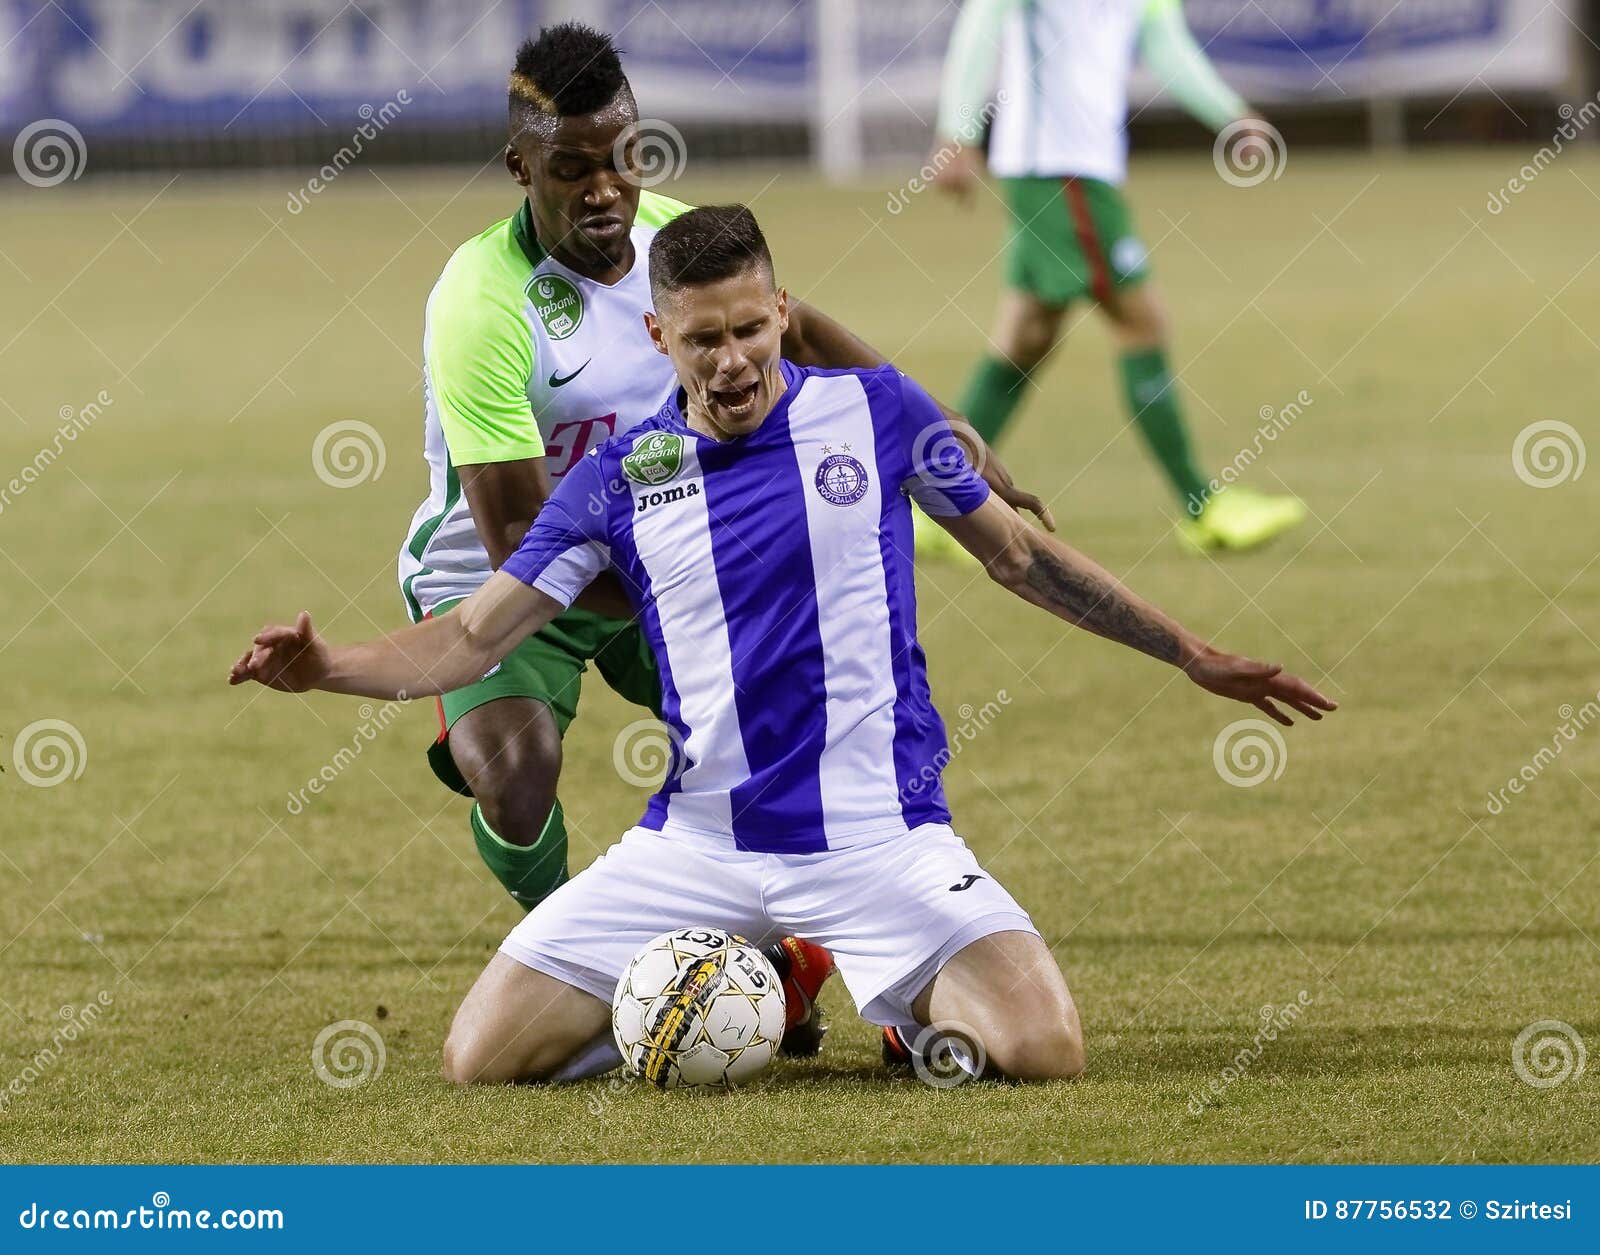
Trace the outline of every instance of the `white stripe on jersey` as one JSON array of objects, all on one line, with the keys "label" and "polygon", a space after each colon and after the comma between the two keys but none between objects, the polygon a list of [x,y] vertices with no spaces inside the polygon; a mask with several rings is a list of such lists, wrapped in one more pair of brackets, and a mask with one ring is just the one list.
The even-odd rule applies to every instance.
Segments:
[{"label": "white stripe on jersey", "polygon": [[[810,377],[789,410],[790,433],[800,462],[824,663],[826,731],[819,769],[825,832],[831,844],[861,829],[848,816],[874,815],[873,831],[884,831],[900,808],[894,751],[896,698],[886,582],[877,525],[863,531],[860,518],[879,519],[885,487],[877,462],[874,426],[861,381],[852,374]],[[860,504],[846,509],[830,503],[811,486],[826,449],[856,457],[867,469],[867,492]]]},{"label": "white stripe on jersey", "polygon": [[681,777],[681,791],[670,796],[668,821],[713,834],[732,831],[731,790],[750,776],[736,707],[729,630],[717,590],[704,587],[713,565],[709,512],[694,440],[684,439],[681,470],[671,483],[672,488],[695,486],[697,492],[673,503],[671,509],[649,508],[639,513],[639,499],[660,491],[629,479],[634,512],[631,521],[633,543],[649,577],[673,685],[680,698],[679,719],[689,731],[683,753],[693,764]]}]

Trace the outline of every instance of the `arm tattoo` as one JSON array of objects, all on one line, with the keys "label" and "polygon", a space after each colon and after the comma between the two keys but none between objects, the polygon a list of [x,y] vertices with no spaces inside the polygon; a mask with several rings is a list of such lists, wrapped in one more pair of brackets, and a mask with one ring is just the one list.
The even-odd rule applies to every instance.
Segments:
[{"label": "arm tattoo", "polygon": [[1116,586],[1087,573],[1071,569],[1049,552],[1037,549],[1032,556],[1025,582],[1050,605],[1059,608],[1077,624],[1164,661],[1176,664],[1180,654],[1179,640],[1169,629],[1147,617],[1123,597]]}]

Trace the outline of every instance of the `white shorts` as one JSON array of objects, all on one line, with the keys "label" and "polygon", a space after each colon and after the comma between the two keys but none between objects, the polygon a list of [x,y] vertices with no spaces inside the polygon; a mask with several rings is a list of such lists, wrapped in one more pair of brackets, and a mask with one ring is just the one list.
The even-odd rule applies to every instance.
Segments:
[{"label": "white shorts", "polygon": [[610,1003],[625,967],[648,940],[679,927],[720,927],[761,945],[792,934],[825,946],[833,953],[843,980],[864,1018],[881,1025],[911,1026],[911,1004],[952,955],[981,937],[1010,930],[1038,934],[1027,912],[981,867],[962,839],[945,824],[925,824],[906,833],[840,849],[796,856],[731,850],[724,838],[670,835],[635,827],[587,868],[548,897],[516,926],[501,946],[501,953]]}]

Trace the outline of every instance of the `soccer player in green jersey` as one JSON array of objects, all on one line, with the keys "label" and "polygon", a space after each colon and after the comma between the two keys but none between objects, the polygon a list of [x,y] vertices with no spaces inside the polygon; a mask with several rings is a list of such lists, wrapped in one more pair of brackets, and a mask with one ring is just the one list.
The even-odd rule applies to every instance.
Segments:
[{"label": "soccer player in green jersey", "polygon": [[1069,306],[1079,298],[1091,298],[1110,320],[1118,347],[1121,385],[1128,412],[1185,510],[1179,534],[1193,550],[1248,549],[1300,523],[1306,511],[1298,500],[1235,486],[1213,494],[1193,455],[1169,362],[1167,313],[1149,280],[1145,248],[1137,237],[1120,186],[1125,179],[1128,78],[1137,55],[1188,111],[1216,131],[1232,125],[1263,135],[1266,127],[1218,76],[1188,29],[1178,0],[966,0],[955,27],[945,65],[933,165],[939,187],[969,199],[980,172],[978,145],[999,55],[999,87],[987,162],[1002,184],[1012,220],[1004,288],[988,354],[972,374],[959,408],[992,445],[1027,394],[1030,381],[1058,341]]},{"label": "soccer player in green jersey", "polygon": [[[651,307],[647,252],[655,231],[689,206],[642,188],[637,159],[639,113],[611,39],[579,23],[547,27],[520,48],[510,80],[507,168],[524,195],[516,213],[463,244],[448,261],[427,303],[424,340],[425,451],[432,482],[400,553],[398,576],[413,621],[446,615],[479,588],[517,547],[552,489],[592,448],[655,414],[673,389],[673,367],[653,348],[643,317]],[[441,696],[439,736],[429,760],[445,784],[475,799],[469,819],[480,856],[521,905],[530,909],[566,879],[568,836],[557,792],[563,733],[576,714],[582,674],[592,665],[626,699],[655,711],[661,691],[653,659],[619,592],[592,591],[588,599],[527,639],[476,682]],[[782,348],[797,363],[832,367],[871,366],[884,359],[834,321],[797,300]],[[1037,499],[1016,489],[991,457],[985,475],[1006,501],[1048,515]],[[796,966],[827,956],[792,953]]]}]

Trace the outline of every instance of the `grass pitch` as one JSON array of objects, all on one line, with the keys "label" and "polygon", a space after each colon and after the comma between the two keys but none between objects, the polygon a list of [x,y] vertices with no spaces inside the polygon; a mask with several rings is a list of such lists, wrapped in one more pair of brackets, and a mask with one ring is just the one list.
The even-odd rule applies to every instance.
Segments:
[{"label": "grass pitch", "polygon": [[[1600,729],[1579,725],[1600,681],[1599,474],[1536,489],[1515,473],[1512,447],[1528,424],[1556,419],[1592,436],[1600,290],[1591,253],[1600,164],[1569,155],[1495,217],[1483,208],[1521,152],[1381,160],[1296,154],[1282,179],[1249,190],[1225,186],[1202,155],[1137,160],[1131,193],[1172,308],[1189,415],[1210,465],[1252,449],[1251,482],[1302,493],[1317,518],[1270,551],[1215,563],[1182,556],[1171,535],[1172,509],[1121,417],[1103,328],[1078,326],[1004,451],[1019,477],[1051,494],[1065,534],[1202,632],[1302,671],[1345,705],[1327,724],[1290,730],[1275,778],[1236,787],[1214,765],[1218,733],[1251,711],[1221,705],[1154,664],[1070,630],[956,568],[925,572],[921,617],[937,697],[953,731],[974,724],[945,775],[960,831],[1029,908],[1064,965],[1090,1035],[1091,1073],[1071,1086],[931,1088],[882,1076],[875,1037],[836,987],[827,1053],[728,1097],[663,1096],[604,1081],[557,1089],[451,1091],[438,1077],[439,1046],[454,1005],[517,915],[473,855],[464,803],[441,791],[423,764],[433,713],[227,689],[223,673],[259,623],[308,607],[336,639],[400,623],[392,559],[423,486],[417,358],[423,297],[452,247],[515,204],[504,177],[352,171],[292,217],[293,171],[246,181],[100,182],[7,196],[0,262],[0,483],[33,464],[32,480],[2,504],[4,834],[0,864],[0,1158],[18,1161],[670,1160],[1577,1161],[1600,1156],[1600,1066],[1536,1088],[1513,1069],[1513,1042],[1528,1024],[1557,1019],[1599,1047],[1600,883],[1593,818],[1600,806]],[[955,395],[991,316],[1002,215],[990,196],[972,217],[925,194],[894,216],[884,186],[831,190],[798,173],[751,172],[677,184],[686,199],[755,197],[785,278],[947,398]],[[645,797],[612,769],[613,737],[634,715],[595,681],[570,739],[563,793],[580,866],[634,819]],[[313,473],[317,433],[346,419],[371,424],[385,445],[381,474],[338,490]],[[351,1019],[382,1037],[383,1072],[351,1089],[330,1088],[312,1069],[318,1034]],[[29,759],[18,738],[41,719],[69,723],[62,757]],[[289,799],[332,763],[335,778],[298,810]],[[1298,413],[1269,440],[1257,432],[1304,394]],[[1561,1072],[1548,1043],[1530,1062]]]}]

